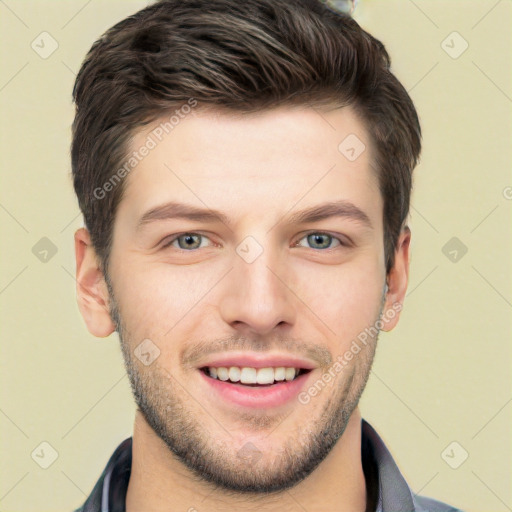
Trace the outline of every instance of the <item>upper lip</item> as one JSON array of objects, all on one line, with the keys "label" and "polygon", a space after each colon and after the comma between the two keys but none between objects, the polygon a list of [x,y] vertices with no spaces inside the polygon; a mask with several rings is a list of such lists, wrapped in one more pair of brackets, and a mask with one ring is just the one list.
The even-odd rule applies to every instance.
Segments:
[{"label": "upper lip", "polygon": [[294,356],[288,355],[277,355],[267,356],[259,354],[252,354],[246,353],[244,354],[224,354],[213,357],[199,366],[199,368],[210,367],[229,367],[233,366],[242,368],[243,367],[261,368],[272,367],[290,367],[302,369],[313,369],[317,366],[309,360]]}]

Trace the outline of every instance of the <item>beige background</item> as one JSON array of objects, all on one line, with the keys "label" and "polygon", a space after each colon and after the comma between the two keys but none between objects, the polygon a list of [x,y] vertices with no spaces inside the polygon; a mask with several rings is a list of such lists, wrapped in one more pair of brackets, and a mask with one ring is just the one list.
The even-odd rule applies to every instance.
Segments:
[{"label": "beige background", "polygon": [[[362,412],[385,440],[414,491],[439,498],[471,512],[512,510],[511,473],[512,390],[511,367],[511,247],[510,226],[512,201],[511,114],[512,4],[511,0],[453,1],[362,0],[356,11],[356,20],[385,43],[392,56],[394,70],[411,94],[420,113],[424,134],[423,159],[416,173],[411,215],[413,250],[410,285],[401,322],[394,332],[382,335],[374,369],[362,402]],[[111,25],[147,4],[142,0],[0,1],[2,45],[0,78],[2,187],[0,196],[1,250],[0,299],[2,328],[0,436],[1,440],[0,511],[71,511],[85,500],[118,442],[131,435],[134,409],[116,335],[101,341],[88,334],[75,301],[73,233],[82,223],[71,185],[69,151],[72,116],[71,93],[74,77],[89,46]],[[31,250],[45,236],[58,250],[43,263]],[[57,51],[44,59],[31,48],[32,41],[51,50],[51,40],[39,34],[47,31],[58,44]],[[50,463],[51,448],[39,445],[45,440],[59,455],[46,470],[34,461]],[[455,236],[457,246],[442,247]],[[461,465],[465,450],[470,455]],[[469,46],[459,57],[466,41]]]}]

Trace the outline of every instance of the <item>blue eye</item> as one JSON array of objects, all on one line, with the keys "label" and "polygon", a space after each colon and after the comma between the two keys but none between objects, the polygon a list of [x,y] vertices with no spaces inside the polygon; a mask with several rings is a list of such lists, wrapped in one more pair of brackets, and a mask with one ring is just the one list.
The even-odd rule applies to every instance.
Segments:
[{"label": "blue eye", "polygon": [[[318,250],[332,249],[335,247],[343,246],[347,245],[338,238],[327,233],[319,232],[313,232],[306,235],[297,242],[295,243],[294,247],[300,246],[303,247],[307,247]],[[189,232],[191,233],[183,233],[173,237],[162,246],[162,250],[171,246],[186,251],[191,251],[209,246],[207,245],[203,245],[202,241],[206,242],[210,239],[203,234]],[[301,244],[301,240],[306,240],[308,245]],[[332,242],[337,242],[337,245],[332,246]]]},{"label": "blue eye", "polygon": [[[337,241],[339,247],[344,245],[340,240],[340,239],[326,233],[317,232],[315,233],[311,233],[307,235],[300,240],[306,239],[309,244],[318,245],[321,247],[311,247],[317,249],[329,249],[333,247],[330,247],[332,241]],[[300,241],[295,244],[299,245]]]},{"label": "blue eye", "polygon": [[202,247],[201,243],[201,239],[208,240],[208,238],[203,235],[196,233],[184,233],[173,238],[164,244],[163,247],[164,248],[170,247],[172,245],[176,242],[178,242],[178,248],[184,250],[192,250],[197,249]]}]

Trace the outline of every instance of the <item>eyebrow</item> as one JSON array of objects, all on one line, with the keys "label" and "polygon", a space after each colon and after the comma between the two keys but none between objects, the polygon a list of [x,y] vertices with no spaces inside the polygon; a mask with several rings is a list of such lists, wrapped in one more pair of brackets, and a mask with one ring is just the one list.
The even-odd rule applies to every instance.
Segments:
[{"label": "eyebrow", "polygon": [[[173,219],[183,219],[206,223],[222,223],[229,227],[232,227],[232,221],[223,213],[217,210],[206,208],[200,208],[180,202],[169,202],[162,205],[157,206],[149,210],[142,215],[138,221],[136,229],[139,230],[148,224],[155,221]],[[310,207],[295,213],[291,214],[288,218],[284,217],[279,223],[285,221],[291,224],[298,224],[318,222],[325,219],[336,217],[347,218],[362,224],[367,227],[372,228],[371,222],[367,214],[362,210],[352,203],[344,200],[340,200]]]},{"label": "eyebrow", "polygon": [[371,222],[367,214],[353,203],[343,200],[332,202],[330,202],[308,208],[293,214],[289,217],[288,221],[292,224],[311,223],[334,217],[338,217],[347,218],[358,222],[370,228],[373,228]]}]

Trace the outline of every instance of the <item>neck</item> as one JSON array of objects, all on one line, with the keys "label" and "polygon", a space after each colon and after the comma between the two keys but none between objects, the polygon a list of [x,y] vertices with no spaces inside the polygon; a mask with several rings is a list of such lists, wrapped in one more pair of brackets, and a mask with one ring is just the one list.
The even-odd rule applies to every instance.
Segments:
[{"label": "neck", "polygon": [[329,510],[335,512],[364,512],[366,505],[366,488],[361,459],[361,415],[356,407],[343,434],[329,454],[309,476],[292,488],[276,494],[256,496],[253,494],[245,496],[224,491],[207,482],[198,480],[175,456],[149,426],[141,413],[137,411],[135,419],[132,447],[132,461],[131,472],[126,499],[126,512],[154,512],[171,509],[192,512],[223,512],[235,510],[246,512],[259,511],[263,512],[279,510],[283,512]]}]

